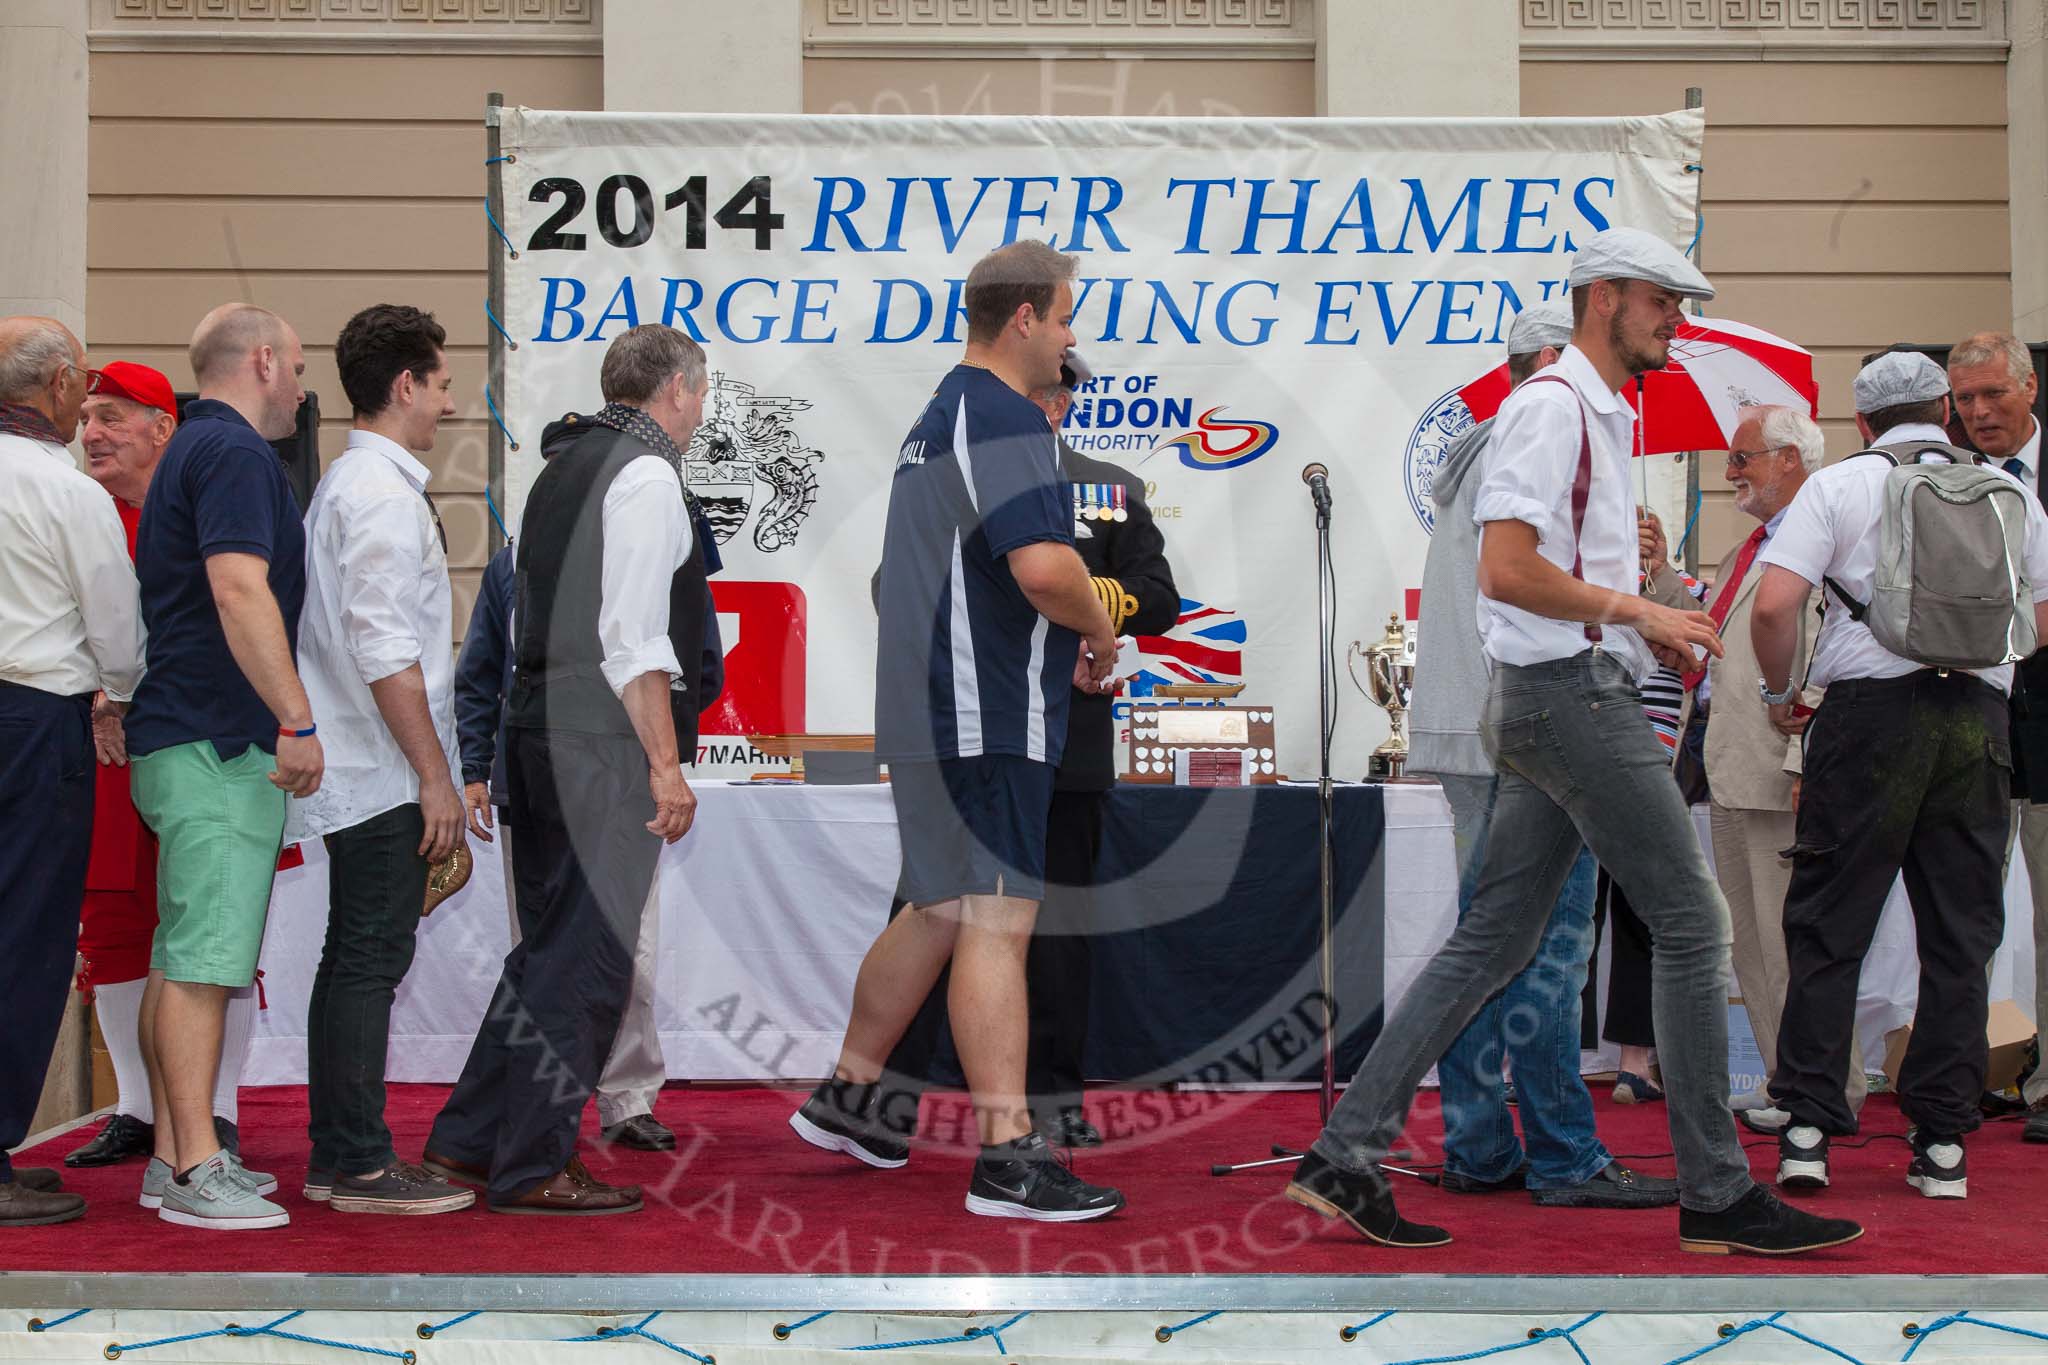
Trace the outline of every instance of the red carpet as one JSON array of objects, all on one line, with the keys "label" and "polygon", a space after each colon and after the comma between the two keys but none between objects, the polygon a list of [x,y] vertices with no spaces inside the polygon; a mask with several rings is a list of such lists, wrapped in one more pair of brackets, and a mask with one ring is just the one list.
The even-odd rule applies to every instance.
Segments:
[{"label": "red carpet", "polygon": [[[2039,1273],[2048,1266],[2048,1223],[2037,1214],[2048,1191],[2048,1149],[2023,1145],[2016,1121],[1990,1123],[1970,1141],[1971,1199],[1927,1201],[1905,1185],[1906,1144],[1883,1137],[1858,1150],[1837,1143],[1833,1186],[1810,1203],[1864,1222],[1866,1237],[1838,1251],[1788,1260],[1690,1255],[1676,1250],[1676,1212],[1539,1210],[1523,1195],[1455,1196],[1403,1179],[1396,1190],[1407,1216],[1448,1226],[1457,1241],[1433,1252],[1396,1253],[1375,1247],[1279,1198],[1289,1166],[1212,1179],[1210,1163],[1258,1158],[1273,1140],[1299,1142],[1313,1135],[1314,1094],[1223,1095],[1103,1092],[1090,1096],[1091,1115],[1113,1141],[1078,1158],[1083,1176],[1122,1187],[1130,1206],[1107,1222],[1062,1226],[977,1218],[961,1209],[969,1169],[964,1147],[920,1145],[904,1170],[878,1172],[806,1146],[784,1125],[801,1092],[763,1089],[670,1088],[658,1110],[683,1141],[673,1155],[604,1149],[587,1127],[587,1162],[599,1177],[645,1184],[649,1208],[638,1216],[512,1219],[481,1208],[427,1219],[340,1215],[298,1196],[305,1148],[303,1090],[279,1087],[243,1091],[241,1125],[248,1164],[279,1176],[290,1228],[234,1235],[175,1228],[135,1205],[141,1163],[65,1174],[91,1204],[86,1219],[65,1226],[9,1232],[0,1239],[0,1265],[13,1270],[402,1273],[1134,1274],[1385,1273],[1566,1275],[1711,1274]],[[1599,1091],[1601,1136],[1617,1154],[1668,1152],[1663,1106],[1615,1106]],[[416,1157],[443,1088],[393,1086],[389,1114],[401,1154]],[[926,1098],[926,1129],[952,1139],[960,1131],[964,1097],[943,1093]],[[1434,1160],[1440,1127],[1434,1095],[1423,1096],[1409,1134],[1420,1160]],[[1891,1097],[1873,1096],[1864,1115],[1865,1136],[1906,1131]],[[49,1166],[92,1134],[86,1128],[16,1158]],[[1775,1143],[1745,1134],[1760,1177],[1774,1170]],[[1636,1164],[1669,1175],[1669,1158]]]}]

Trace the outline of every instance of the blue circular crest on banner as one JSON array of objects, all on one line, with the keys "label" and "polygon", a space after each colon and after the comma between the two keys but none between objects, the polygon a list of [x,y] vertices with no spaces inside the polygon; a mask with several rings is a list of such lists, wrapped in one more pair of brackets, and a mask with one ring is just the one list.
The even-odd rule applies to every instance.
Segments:
[{"label": "blue circular crest on banner", "polygon": [[1425,529],[1433,534],[1435,505],[1432,495],[1435,474],[1451,444],[1477,424],[1456,388],[1442,395],[1425,410],[1408,439],[1404,461],[1406,489],[1411,508]]}]

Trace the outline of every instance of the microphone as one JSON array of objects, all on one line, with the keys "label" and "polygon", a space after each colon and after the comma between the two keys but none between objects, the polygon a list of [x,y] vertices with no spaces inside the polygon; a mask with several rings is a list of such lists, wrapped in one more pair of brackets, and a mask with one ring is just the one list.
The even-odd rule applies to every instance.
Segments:
[{"label": "microphone", "polygon": [[1313,462],[1304,467],[1301,474],[1302,481],[1309,487],[1316,510],[1320,516],[1327,518],[1331,511],[1331,497],[1328,484],[1328,469],[1322,462]]}]

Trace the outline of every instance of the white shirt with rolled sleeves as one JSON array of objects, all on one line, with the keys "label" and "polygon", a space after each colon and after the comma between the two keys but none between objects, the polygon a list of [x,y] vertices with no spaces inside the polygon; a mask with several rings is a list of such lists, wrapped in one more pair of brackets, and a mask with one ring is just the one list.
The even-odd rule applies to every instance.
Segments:
[{"label": "white shirt with rolled sleeves", "polygon": [[352,429],[343,452],[323,476],[306,516],[306,593],[298,630],[297,661],[322,745],[326,769],[318,792],[290,802],[286,842],[331,834],[420,799],[420,781],[380,714],[369,685],[419,664],[437,736],[458,791],[460,774],[453,703],[452,599],[446,555],[425,492],[431,474],[411,453],[379,434]]},{"label": "white shirt with rolled sleeves", "polygon": [[[1785,519],[1758,556],[1758,566],[1779,565],[1815,585],[1830,577],[1862,602],[1870,601],[1879,554],[1883,486],[1894,465],[1874,457],[1847,458],[1811,474],[1786,511]],[[1844,679],[1900,677],[1925,667],[1885,650],[1865,625],[1854,620],[1832,591],[1824,593],[1826,607],[1807,682],[1819,688]],[[2048,599],[2048,521],[2038,500],[2029,495],[2023,561],[2035,603]],[[1877,446],[1924,440],[1947,441],[1946,433],[1937,426],[1913,423],[1890,428],[1870,444]],[[2002,692],[2010,692],[2012,664],[1971,671]]]},{"label": "white shirt with rolled sleeves", "polygon": [[691,554],[693,533],[678,474],[663,458],[651,454],[634,458],[615,477],[600,508],[603,536],[598,633],[602,652],[601,671],[616,696],[634,679],[649,672],[665,672],[673,683],[683,672],[668,633],[672,579]]},{"label": "white shirt with rolled sleeves", "polygon": [[144,636],[136,578],[120,518],[105,490],[77,468],[66,446],[12,435],[0,435],[0,681],[68,697],[104,690],[113,701],[130,701],[143,671]]},{"label": "white shirt with rolled sleeves", "polygon": [[[1569,574],[1576,553],[1584,581],[1633,597],[1638,592],[1640,564],[1632,473],[1635,414],[1574,345],[1540,374],[1564,378],[1571,386],[1531,380],[1517,387],[1500,409],[1488,448],[1472,517],[1480,527],[1482,557],[1488,522],[1520,521],[1537,530],[1541,556]],[[1583,623],[1558,621],[1491,599],[1482,592],[1478,598],[1478,622],[1485,653],[1497,663],[1525,666],[1572,657],[1591,648]],[[1605,624],[1600,643],[1641,680],[1656,669],[1647,643],[1631,628]],[[1582,429],[1591,441],[1592,480],[1580,535],[1573,532],[1572,493],[1580,456]]]}]

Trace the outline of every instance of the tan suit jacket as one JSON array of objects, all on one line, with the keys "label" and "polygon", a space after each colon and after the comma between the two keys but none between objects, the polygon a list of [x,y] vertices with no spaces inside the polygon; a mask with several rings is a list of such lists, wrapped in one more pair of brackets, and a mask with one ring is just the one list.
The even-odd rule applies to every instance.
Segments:
[{"label": "tan suit jacket", "polygon": [[[1703,753],[1714,804],[1735,809],[1791,811],[1793,776],[1801,771],[1801,739],[1786,737],[1773,727],[1757,686],[1761,674],[1751,637],[1750,610],[1766,566],[1754,562],[1736,589],[1736,597],[1721,629],[1724,657],[1708,659],[1712,696]],[[1815,590],[1800,613],[1791,677],[1804,678],[1818,624],[1815,609],[1820,594]],[[1697,694],[1689,694],[1680,721],[1680,733],[1691,719]],[[1802,701],[1817,707],[1822,693],[1809,688]],[[1708,592],[1707,607],[1717,602],[1716,592]]]}]

